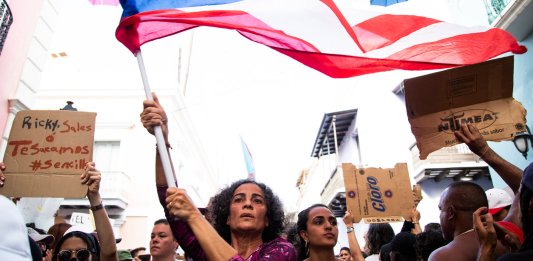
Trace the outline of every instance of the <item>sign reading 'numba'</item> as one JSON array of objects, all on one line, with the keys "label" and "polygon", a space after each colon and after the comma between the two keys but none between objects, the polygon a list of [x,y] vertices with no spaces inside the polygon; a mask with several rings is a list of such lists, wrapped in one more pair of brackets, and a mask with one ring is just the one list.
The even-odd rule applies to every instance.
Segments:
[{"label": "sign reading 'numba'", "polygon": [[0,194],[15,197],[51,197],[80,198],[85,196],[87,188],[80,184],[80,176],[84,170],[86,163],[92,160],[96,113],[58,110],[49,111],[30,110],[17,112],[10,133],[4,157],[6,182],[4,187],[0,189]]}]

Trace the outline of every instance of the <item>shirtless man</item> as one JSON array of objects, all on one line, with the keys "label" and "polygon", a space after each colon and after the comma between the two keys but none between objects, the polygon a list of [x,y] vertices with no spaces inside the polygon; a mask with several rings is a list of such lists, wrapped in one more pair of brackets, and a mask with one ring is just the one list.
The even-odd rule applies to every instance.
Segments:
[{"label": "shirtless man", "polygon": [[[430,261],[450,260],[452,257],[454,261],[469,260],[477,260],[477,256],[479,248],[478,238],[473,230],[473,224],[472,215],[479,208],[488,206],[487,196],[479,185],[468,182],[457,182],[452,184],[442,193],[439,208],[441,212],[440,217],[440,221],[445,239],[452,240],[449,244],[434,251],[429,258]],[[494,169],[506,183],[516,193],[520,185],[522,171],[518,168],[502,158],[490,148],[476,127],[470,124],[463,124],[460,130],[454,133],[459,142],[463,142],[475,153]],[[520,224],[518,213],[518,200],[514,201],[506,220],[515,224]],[[497,257],[507,252],[506,247],[498,243],[495,256]]]}]

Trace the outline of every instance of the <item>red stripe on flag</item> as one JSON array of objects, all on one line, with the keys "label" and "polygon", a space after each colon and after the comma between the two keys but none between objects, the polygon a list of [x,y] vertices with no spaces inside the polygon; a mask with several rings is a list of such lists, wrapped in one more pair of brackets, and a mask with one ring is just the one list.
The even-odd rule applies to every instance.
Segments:
[{"label": "red stripe on flag", "polygon": [[438,41],[423,43],[409,47],[387,57],[387,59],[397,60],[422,61],[428,63],[434,63],[456,65],[466,65],[479,63],[501,54],[511,51],[518,54],[526,52],[526,48],[518,44],[510,34],[502,30],[493,28],[485,32],[464,34],[442,39]]},{"label": "red stripe on flag", "polygon": [[394,15],[384,14],[369,19],[354,26],[353,29],[358,38],[365,40],[361,42],[361,49],[367,52],[390,45],[404,37],[424,27],[441,22],[438,20],[424,17],[409,15]]}]

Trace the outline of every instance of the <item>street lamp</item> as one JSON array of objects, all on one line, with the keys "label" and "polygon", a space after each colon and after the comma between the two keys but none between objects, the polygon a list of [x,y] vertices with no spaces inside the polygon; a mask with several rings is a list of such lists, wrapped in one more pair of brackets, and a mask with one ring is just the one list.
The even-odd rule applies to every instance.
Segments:
[{"label": "street lamp", "polygon": [[533,136],[530,131],[529,127],[526,124],[526,131],[517,134],[513,140],[513,142],[516,148],[519,152],[521,152],[525,159],[527,159],[527,154],[529,150],[529,146],[533,146]]},{"label": "street lamp", "polygon": [[68,104],[66,105],[61,109],[59,110],[67,110],[72,111],[76,111],[78,110],[71,105],[75,102],[69,101],[65,102]]}]

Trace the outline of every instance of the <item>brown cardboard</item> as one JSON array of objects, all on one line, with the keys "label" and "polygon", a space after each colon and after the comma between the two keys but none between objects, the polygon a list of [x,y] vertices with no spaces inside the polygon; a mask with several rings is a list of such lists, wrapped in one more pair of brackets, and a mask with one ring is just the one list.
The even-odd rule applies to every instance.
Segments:
[{"label": "brown cardboard", "polygon": [[0,189],[0,194],[15,197],[48,197],[81,198],[86,195],[87,187],[80,184],[80,175],[84,172],[85,163],[92,161],[96,113],[59,110],[49,111],[28,110],[17,112],[10,133],[4,158],[6,181],[4,187]]},{"label": "brown cardboard", "polygon": [[420,152],[420,159],[426,159],[428,154],[443,147],[456,145],[458,143],[453,133],[464,122],[470,122],[478,128],[486,140],[495,141],[509,140],[513,139],[516,133],[524,131],[526,122],[525,118],[526,112],[522,105],[512,98],[513,84],[513,57],[510,56],[473,65],[456,68],[405,80],[403,83],[405,94],[407,115]]},{"label": "brown cardboard", "polygon": [[410,210],[415,204],[406,163],[398,163],[392,168],[369,168],[359,169],[352,164],[343,162],[342,167],[346,193],[346,202],[348,210],[352,213],[354,223],[359,223],[362,218],[365,223],[377,223],[400,222],[409,216]]}]

